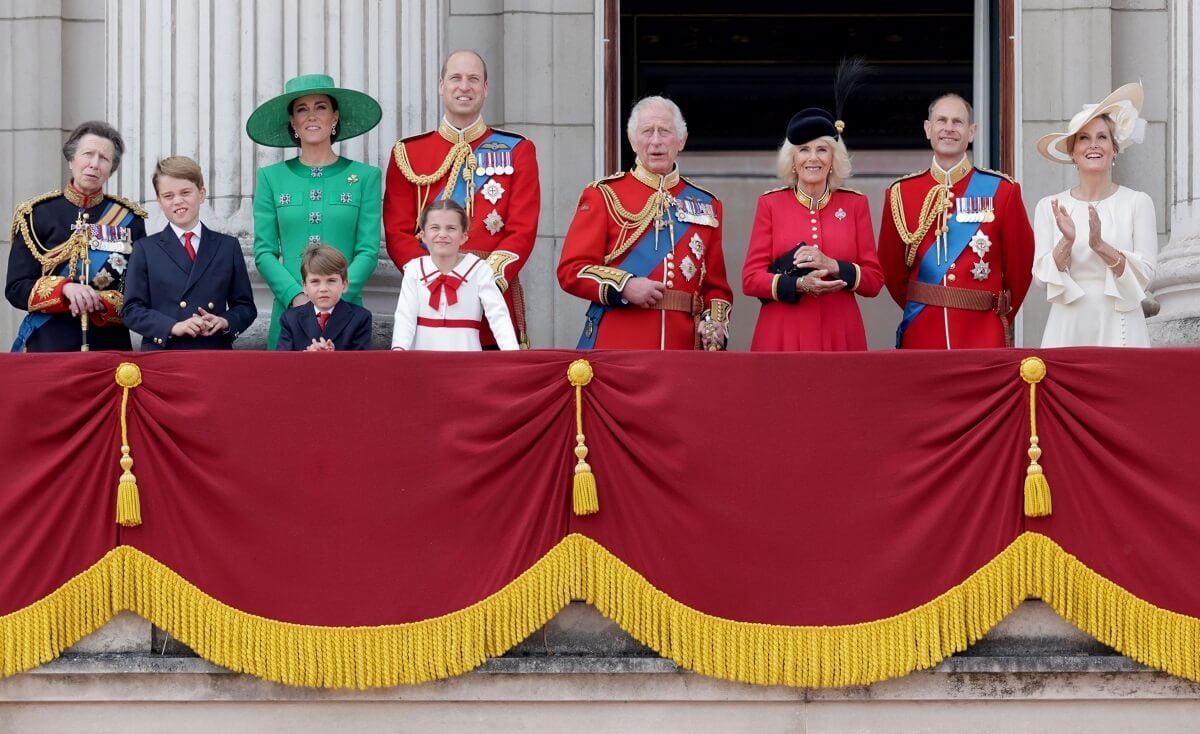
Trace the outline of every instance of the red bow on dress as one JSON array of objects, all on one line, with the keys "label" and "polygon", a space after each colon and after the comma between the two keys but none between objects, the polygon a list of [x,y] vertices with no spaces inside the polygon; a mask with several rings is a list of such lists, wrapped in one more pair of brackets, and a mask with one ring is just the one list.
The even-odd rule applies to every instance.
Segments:
[{"label": "red bow on dress", "polygon": [[430,307],[434,309],[440,308],[440,298],[443,291],[445,292],[448,306],[453,306],[457,304],[457,289],[462,283],[464,279],[452,274],[440,274],[428,284],[431,292],[429,303]]}]

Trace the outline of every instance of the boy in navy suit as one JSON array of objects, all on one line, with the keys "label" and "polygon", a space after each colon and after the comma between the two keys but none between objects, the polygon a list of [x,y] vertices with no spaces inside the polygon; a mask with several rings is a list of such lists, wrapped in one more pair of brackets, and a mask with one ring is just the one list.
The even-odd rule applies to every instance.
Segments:
[{"label": "boy in navy suit", "polygon": [[301,271],[304,293],[310,301],[288,309],[281,318],[281,329],[276,349],[280,351],[330,351],[369,350],[371,346],[372,326],[372,314],[367,309],[340,299],[348,287],[348,261],[340,251],[328,245],[317,245],[307,249],[301,257]]},{"label": "boy in navy suit", "polygon": [[124,303],[121,314],[126,327],[142,335],[142,350],[179,349],[231,349],[234,340],[249,327],[257,315],[245,261],[237,239],[211,230],[199,222],[200,207],[207,196],[200,167],[192,158],[177,156],[159,160],[152,178],[158,201],[170,226],[142,240],[130,258],[125,277]]}]

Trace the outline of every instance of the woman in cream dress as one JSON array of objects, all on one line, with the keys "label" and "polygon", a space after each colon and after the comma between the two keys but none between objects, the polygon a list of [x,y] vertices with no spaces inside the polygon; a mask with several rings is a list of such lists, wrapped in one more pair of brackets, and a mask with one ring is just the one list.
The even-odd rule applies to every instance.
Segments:
[{"label": "woman in cream dress", "polygon": [[1141,140],[1146,122],[1138,118],[1143,95],[1140,83],[1122,86],[1097,105],[1088,105],[1072,119],[1065,133],[1046,135],[1038,143],[1039,152],[1051,161],[1076,165],[1079,183],[1063,193],[1040,200],[1034,216],[1035,247],[1034,279],[1045,286],[1051,307],[1041,346],[1150,346],[1150,337],[1141,305],[1154,273],[1157,256],[1157,229],[1153,203],[1147,194],[1118,185],[1111,176],[1115,157],[1130,145]]}]

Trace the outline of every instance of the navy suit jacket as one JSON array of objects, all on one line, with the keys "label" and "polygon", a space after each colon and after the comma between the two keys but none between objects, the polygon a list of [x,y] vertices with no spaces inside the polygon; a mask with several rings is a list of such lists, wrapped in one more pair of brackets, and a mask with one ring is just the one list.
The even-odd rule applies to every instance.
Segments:
[{"label": "navy suit jacket", "polygon": [[342,300],[331,311],[324,332],[320,329],[313,304],[307,303],[289,308],[281,317],[281,328],[276,351],[302,351],[311,345],[313,339],[324,338],[334,342],[335,351],[366,350],[371,349],[372,327],[372,316],[370,310]]},{"label": "navy suit jacket", "polygon": [[[202,226],[196,262],[191,262],[181,241],[170,226],[141,240],[130,258],[125,276],[125,296],[121,316],[127,327],[143,336],[142,350],[179,349],[231,349],[234,340],[252,324],[257,314],[245,261],[238,241],[234,238]],[[200,307],[229,321],[229,332],[204,337],[171,337],[170,332],[174,324],[195,314]]]}]

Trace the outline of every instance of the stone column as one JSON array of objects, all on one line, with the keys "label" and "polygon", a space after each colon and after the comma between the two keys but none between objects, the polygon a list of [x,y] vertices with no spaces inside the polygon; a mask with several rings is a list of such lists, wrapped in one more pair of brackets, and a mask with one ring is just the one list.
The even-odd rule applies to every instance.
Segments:
[{"label": "stone column", "polygon": [[1200,102],[1200,95],[1195,86],[1200,77],[1200,16],[1190,3],[1169,3],[1169,40],[1171,59],[1170,145],[1172,153],[1166,173],[1170,183],[1168,194],[1172,205],[1170,211],[1170,240],[1160,254],[1153,290],[1162,310],[1149,323],[1154,344],[1175,346],[1200,344],[1200,114],[1195,106]]},{"label": "stone column", "polygon": [[[305,73],[328,73],[338,85],[363,91],[376,98],[384,109],[381,124],[368,134],[334,146],[339,154],[383,168],[396,139],[425,129],[433,107],[444,10],[442,2],[415,0],[258,0],[233,3],[220,0],[107,0],[105,17],[110,59],[106,75],[109,118],[125,135],[130,153],[112,189],[144,204],[151,213],[150,232],[165,225],[150,180],[157,159],[173,154],[194,157],[204,170],[209,196],[201,217],[215,229],[239,236],[249,257],[253,235],[253,196],[257,168],[294,155],[296,151],[258,147],[245,134],[245,121],[258,104],[282,92],[287,79]],[[365,305],[379,313],[392,313],[400,276],[381,249],[381,265],[363,293]],[[272,299],[256,278],[256,295],[264,324]]]}]

